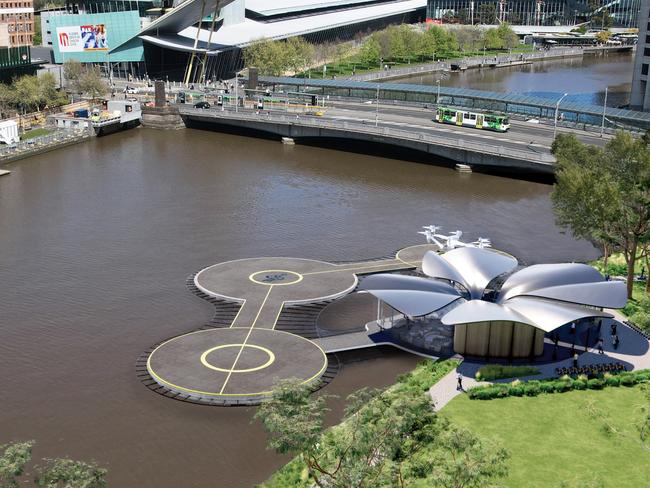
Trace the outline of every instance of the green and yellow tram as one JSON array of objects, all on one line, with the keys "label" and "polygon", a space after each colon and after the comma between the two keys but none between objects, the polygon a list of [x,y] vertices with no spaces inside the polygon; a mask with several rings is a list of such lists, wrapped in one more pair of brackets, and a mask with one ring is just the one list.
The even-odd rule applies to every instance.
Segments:
[{"label": "green and yellow tram", "polygon": [[438,107],[436,111],[435,122],[451,124],[459,126],[466,126],[481,129],[491,130],[499,132],[505,132],[510,128],[508,115],[490,112],[477,112],[447,107]]}]

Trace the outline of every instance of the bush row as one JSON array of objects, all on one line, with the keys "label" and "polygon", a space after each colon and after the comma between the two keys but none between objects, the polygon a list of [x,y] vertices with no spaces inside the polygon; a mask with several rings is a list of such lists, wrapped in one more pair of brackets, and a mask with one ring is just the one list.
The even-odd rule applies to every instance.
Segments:
[{"label": "bush row", "polygon": [[489,381],[497,379],[510,378],[535,375],[540,373],[539,369],[533,366],[521,365],[511,365],[489,364],[482,367],[476,372],[475,376],[478,381]]},{"label": "bush row", "polygon": [[631,386],[645,382],[650,381],[650,370],[631,371],[613,375],[606,372],[604,376],[588,379],[584,374],[574,379],[567,376],[553,380],[534,380],[523,382],[516,380],[507,384],[497,384],[475,387],[468,390],[469,399],[487,400],[512,396],[536,396],[543,393],[560,393],[575,390],[584,390],[588,389],[597,390],[609,386],[613,387],[620,386]]}]

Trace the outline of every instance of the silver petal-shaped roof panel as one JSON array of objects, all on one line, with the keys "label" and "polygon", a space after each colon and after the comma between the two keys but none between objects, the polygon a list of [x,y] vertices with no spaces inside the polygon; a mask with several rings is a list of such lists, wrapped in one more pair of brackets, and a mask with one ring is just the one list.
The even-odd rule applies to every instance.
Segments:
[{"label": "silver petal-shaped roof panel", "polygon": [[535,322],[531,322],[528,318],[505,306],[490,302],[479,300],[471,300],[459,305],[443,316],[441,320],[443,324],[448,325],[462,324],[482,322],[503,321],[516,322],[536,326]]},{"label": "silver petal-shaped roof panel", "polygon": [[533,296],[577,304],[585,305],[604,308],[623,308],[627,302],[627,291],[626,284],[621,281],[604,281],[600,282],[571,284],[538,289],[521,295],[522,296]]},{"label": "silver petal-shaped roof panel", "polygon": [[573,263],[563,263],[561,264],[542,264],[534,265],[524,268],[509,276],[502,286],[499,295],[498,302],[503,303],[509,299],[519,295],[526,295],[535,290],[552,287],[571,284],[600,282],[604,280],[603,276],[594,268],[585,264]]},{"label": "silver petal-shaped roof panel", "polygon": [[513,257],[493,250],[473,247],[461,247],[447,252],[442,255],[442,258],[455,268],[463,278],[467,286],[472,298],[481,298],[486,287],[493,279],[500,275],[513,270],[518,264],[517,260]]},{"label": "silver petal-shaped roof panel", "polygon": [[457,269],[436,252],[432,251],[427,251],[423,257],[422,266],[422,270],[427,276],[444,279],[456,282],[462,285],[469,290],[469,285],[466,283],[464,278]]},{"label": "silver petal-shaped roof panel", "polygon": [[432,279],[406,275],[382,273],[380,274],[375,274],[365,277],[361,282],[359,286],[359,290],[406,290],[425,291],[443,293],[447,293],[454,296],[459,296],[458,291],[446,282],[438,281]]},{"label": "silver petal-shaped roof panel", "polygon": [[456,296],[445,293],[440,293],[424,291],[402,290],[369,290],[368,292],[386,303],[399,312],[410,317],[417,317],[427,315],[440,309],[461,298],[458,294]]},{"label": "silver petal-shaped roof panel", "polygon": [[580,319],[592,317],[604,317],[609,318],[614,317],[610,314],[599,310],[566,303],[560,303],[538,298],[526,297],[518,297],[508,300],[506,307],[522,315],[528,319],[527,323],[531,323],[536,327],[546,332],[550,332],[566,324]]}]

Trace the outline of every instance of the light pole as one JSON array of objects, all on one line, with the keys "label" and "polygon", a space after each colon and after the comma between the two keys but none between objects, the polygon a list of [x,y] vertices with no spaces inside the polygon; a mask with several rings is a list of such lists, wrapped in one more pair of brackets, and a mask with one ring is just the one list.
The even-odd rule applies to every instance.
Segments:
[{"label": "light pole", "polygon": [[439,103],[440,93],[440,79],[438,79],[436,80],[437,88],[436,105],[440,104]]},{"label": "light pole", "polygon": [[238,112],[239,101],[238,94],[238,77],[240,73],[244,71],[244,69],[241,70],[235,73],[235,103],[236,105],[235,110],[237,114]]},{"label": "light pole", "polygon": [[608,87],[606,87],[605,90],[605,95],[604,99],[602,116],[601,131],[600,136],[602,139],[604,132],[605,124],[606,112],[606,108],[608,93]]},{"label": "light pole", "polygon": [[562,100],[567,96],[568,96],[568,93],[564,93],[562,97],[557,101],[556,106],[554,118],[554,140],[556,135],[557,129],[557,123],[559,106]]},{"label": "light pole", "polygon": [[377,86],[376,99],[376,110],[375,123],[375,127],[378,127],[379,107],[379,85]]}]

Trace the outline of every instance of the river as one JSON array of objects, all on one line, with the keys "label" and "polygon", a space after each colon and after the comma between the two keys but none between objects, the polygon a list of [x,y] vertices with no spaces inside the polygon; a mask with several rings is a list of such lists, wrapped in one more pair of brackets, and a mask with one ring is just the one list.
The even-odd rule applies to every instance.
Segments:
[{"label": "river", "polygon": [[[443,225],[444,231],[463,230],[470,237],[490,237],[496,247],[511,252],[527,262],[586,260],[598,255],[592,245],[576,241],[555,226],[549,199],[551,186],[481,174],[461,175],[449,169],[371,156],[193,130],[173,132],[136,129],[30,158],[7,166],[13,174],[0,178],[0,365],[3,380],[0,392],[0,441],[36,439],[35,458],[62,456],[96,461],[108,468],[110,487],[246,487],[263,480],[286,460],[265,449],[265,436],[257,422],[250,423],[255,409],[198,406],[167,399],[146,389],[135,376],[135,360],[144,350],[161,340],[199,327],[211,317],[211,307],[185,290],[185,277],[207,265],[231,259],[277,255],[329,260],[353,260],[384,255],[401,247],[422,242],[418,227],[427,224]],[[378,359],[346,365],[325,391],[343,396],[362,386],[385,386],[418,361],[410,355],[399,353]],[[337,402],[331,421],[341,410]]]},{"label": "river", "polygon": [[437,80],[441,79],[441,86],[462,87],[501,92],[515,93],[557,99],[565,93],[570,94],[564,99],[569,102],[603,105],[606,87],[608,90],[607,106],[617,107],[629,103],[634,57],[632,53],[611,53],[604,55],[589,55],[537,62],[524,66],[478,69],[469,69],[465,71],[445,74],[442,79],[440,73],[400,78],[398,82],[435,85]]}]

